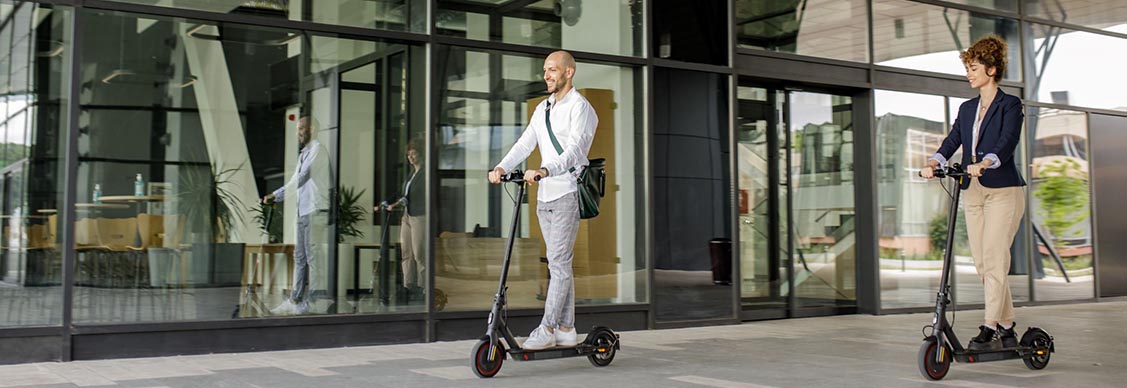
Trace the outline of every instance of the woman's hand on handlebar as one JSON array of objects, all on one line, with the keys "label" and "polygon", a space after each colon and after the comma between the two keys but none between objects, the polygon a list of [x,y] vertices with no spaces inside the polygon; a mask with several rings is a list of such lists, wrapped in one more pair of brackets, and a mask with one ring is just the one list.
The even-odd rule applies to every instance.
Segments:
[{"label": "woman's hand on handlebar", "polygon": [[935,177],[935,169],[939,167],[939,162],[933,159],[929,159],[925,168],[920,170],[920,177],[927,179],[931,179]]},{"label": "woman's hand on handlebar", "polygon": [[968,174],[972,177],[982,177],[983,173],[987,167],[981,163],[975,163],[968,166],[966,170]]},{"label": "woman's hand on handlebar", "polygon": [[496,168],[488,173],[488,181],[492,184],[500,184],[502,177],[507,173],[504,169],[500,167],[496,167]]}]

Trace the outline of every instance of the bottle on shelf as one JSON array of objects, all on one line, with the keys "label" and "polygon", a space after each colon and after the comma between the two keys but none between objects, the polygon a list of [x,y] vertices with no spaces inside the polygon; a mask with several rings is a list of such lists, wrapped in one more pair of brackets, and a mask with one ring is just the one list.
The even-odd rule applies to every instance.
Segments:
[{"label": "bottle on shelf", "polygon": [[102,192],[101,185],[97,183],[94,185],[92,197],[93,203],[98,204],[102,203],[100,197],[102,196]]},{"label": "bottle on shelf", "polygon": [[145,184],[141,173],[137,173],[136,178],[134,185],[134,196],[145,196],[144,190],[145,192]]}]

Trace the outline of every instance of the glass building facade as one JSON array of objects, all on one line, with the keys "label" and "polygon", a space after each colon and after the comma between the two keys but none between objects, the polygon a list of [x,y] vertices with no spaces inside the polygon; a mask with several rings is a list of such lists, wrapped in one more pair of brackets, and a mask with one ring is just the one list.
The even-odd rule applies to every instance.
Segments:
[{"label": "glass building facade", "polygon": [[[1009,43],[1009,66],[1000,86],[1025,101],[1026,121],[1018,155],[1027,182],[1027,215],[1012,249],[1011,290],[1018,305],[1127,296],[1127,246],[1117,242],[1119,208],[1110,202],[1127,178],[1115,148],[1127,145],[1126,77],[1117,67],[1127,56],[1127,6],[1111,1],[726,0],[691,2],[664,0],[384,0],[360,1],[0,0],[0,232],[0,363],[380,344],[477,338],[483,331],[510,229],[516,227],[508,294],[511,321],[519,332],[538,323],[549,279],[534,195],[515,204],[512,191],[484,179],[526,128],[534,106],[547,95],[541,68],[548,52],[568,49],[577,59],[575,86],[600,117],[590,157],[607,159],[607,192],[599,218],[581,221],[575,251],[577,327],[604,324],[620,329],[647,329],[834,314],[879,314],[927,310],[938,285],[948,197],[943,187],[915,175],[952,126],[959,104],[976,95],[966,84],[958,53],[982,35],[997,34]],[[961,308],[982,306],[982,290],[962,231],[955,236],[955,296]],[[304,287],[307,302],[291,307],[282,303]],[[535,152],[525,166],[539,166]]]}]

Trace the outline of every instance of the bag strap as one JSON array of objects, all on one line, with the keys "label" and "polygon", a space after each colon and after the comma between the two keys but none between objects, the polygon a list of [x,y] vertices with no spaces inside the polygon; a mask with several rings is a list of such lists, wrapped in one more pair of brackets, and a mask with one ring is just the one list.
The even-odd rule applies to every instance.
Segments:
[{"label": "bag strap", "polygon": [[[558,154],[562,156],[564,151],[553,131],[550,119],[550,114],[552,102],[546,100],[547,108],[545,114],[545,121],[548,133],[551,141]],[[572,167],[567,171],[574,172],[576,168]]]}]

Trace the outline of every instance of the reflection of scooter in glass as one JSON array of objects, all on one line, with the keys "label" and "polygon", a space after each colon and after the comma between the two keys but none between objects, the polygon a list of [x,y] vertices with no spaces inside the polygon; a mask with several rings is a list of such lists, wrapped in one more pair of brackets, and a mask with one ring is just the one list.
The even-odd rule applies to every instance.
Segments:
[{"label": "reflection of scooter in glass", "polygon": [[[406,291],[400,287],[402,277],[398,265],[394,271],[391,266],[390,244],[390,220],[393,210],[387,201],[383,201],[378,205],[378,209],[382,210],[384,214],[381,226],[381,233],[379,249],[380,255],[377,266],[373,270],[369,287],[373,295],[377,295],[378,303],[382,306],[390,306],[393,286],[400,292],[396,293],[399,304],[405,305],[410,302]],[[442,290],[434,288],[434,298],[433,305],[435,310],[442,310],[447,303],[447,297]]]},{"label": "reflection of scooter in glass", "polygon": [[593,365],[600,367],[609,365],[620,347],[618,334],[605,327],[594,327],[589,333],[584,341],[573,347],[557,347],[540,350],[523,349],[509,330],[506,320],[507,302],[506,298],[507,288],[506,284],[515,238],[520,218],[520,206],[525,195],[524,177],[522,172],[515,171],[501,178],[502,182],[511,182],[520,186],[514,203],[513,218],[502,264],[498,291],[494,297],[491,311],[488,316],[486,333],[474,347],[471,354],[473,372],[478,376],[484,378],[492,377],[499,372],[506,354],[518,361],[530,361],[571,357],[586,356]]},{"label": "reflection of scooter in glass", "polygon": [[[269,234],[275,203],[271,203],[262,208],[265,213],[265,224],[264,228],[265,240],[260,245],[254,260],[250,264],[249,278],[246,281],[246,285],[239,304],[237,304],[232,314],[232,318],[249,317],[261,317],[271,315],[270,310],[260,296],[256,293],[256,283],[261,272],[265,246],[270,243]],[[275,272],[271,270],[270,279],[274,278]],[[243,272],[247,274],[248,270],[244,268]]]},{"label": "reflection of scooter in glass", "polygon": [[[943,260],[943,270],[932,323],[924,327],[925,337],[918,354],[919,369],[922,375],[930,380],[939,380],[944,378],[948,372],[953,359],[960,362],[971,363],[1016,359],[1021,358],[1029,369],[1039,370],[1046,367],[1055,348],[1052,337],[1045,331],[1036,327],[1029,327],[1021,338],[1018,346],[998,349],[974,350],[963,347],[954,332],[952,325],[947,319],[946,312],[950,299],[950,280],[953,269],[953,244],[962,180],[971,178],[958,163],[950,167],[935,169],[935,176],[941,179],[950,177],[955,183],[949,209],[945,250]],[[931,332],[926,334],[929,327]]]},{"label": "reflection of scooter in glass", "polygon": [[[388,306],[390,303],[389,296],[392,285],[395,281],[391,274],[389,240],[391,210],[387,201],[383,201],[378,205],[378,209],[383,210],[384,216],[381,225],[380,250],[379,248],[380,255],[377,266],[374,270],[371,279],[369,288],[373,295],[378,295],[378,301],[381,306]],[[380,287],[377,292],[377,282]]]}]

